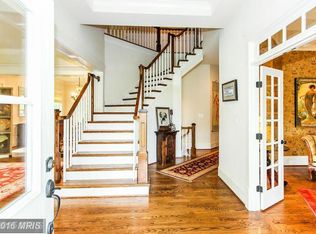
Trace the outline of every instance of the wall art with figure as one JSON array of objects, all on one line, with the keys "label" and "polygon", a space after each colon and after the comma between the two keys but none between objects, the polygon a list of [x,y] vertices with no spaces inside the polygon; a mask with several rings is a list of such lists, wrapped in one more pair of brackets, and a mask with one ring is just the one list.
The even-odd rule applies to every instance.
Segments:
[{"label": "wall art with figure", "polygon": [[217,81],[213,81],[212,84],[212,98],[211,96],[212,104],[212,109],[211,107],[212,113],[212,122],[211,124],[212,128],[212,132],[218,132],[219,130],[219,84]]},{"label": "wall art with figure", "polygon": [[295,81],[295,126],[298,127],[316,127],[316,78],[296,78]]}]

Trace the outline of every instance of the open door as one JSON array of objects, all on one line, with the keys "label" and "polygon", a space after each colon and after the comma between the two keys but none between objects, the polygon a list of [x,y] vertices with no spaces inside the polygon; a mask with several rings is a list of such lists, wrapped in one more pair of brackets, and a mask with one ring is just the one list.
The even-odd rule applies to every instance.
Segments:
[{"label": "open door", "polygon": [[261,193],[261,209],[264,210],[284,199],[284,166],[283,159],[284,155],[283,146],[284,142],[283,137],[283,71],[262,66],[260,70],[262,86],[260,90],[260,126],[261,130],[260,151],[260,185],[259,190]]},{"label": "open door", "polygon": [[[0,0],[0,88],[0,148],[1,153],[0,170],[7,170],[8,179],[2,172],[1,177],[6,180],[6,184],[0,183],[0,191],[7,194],[0,197],[0,219],[12,219],[9,221],[1,221],[1,233],[8,233],[21,232],[21,229],[30,233],[53,233],[54,205],[54,191],[53,178],[52,161],[47,159],[54,157],[54,27],[53,0]],[[16,219],[42,219],[30,223],[26,226],[26,222]],[[3,190],[6,185],[7,190]],[[46,161],[48,166],[46,169]]]}]

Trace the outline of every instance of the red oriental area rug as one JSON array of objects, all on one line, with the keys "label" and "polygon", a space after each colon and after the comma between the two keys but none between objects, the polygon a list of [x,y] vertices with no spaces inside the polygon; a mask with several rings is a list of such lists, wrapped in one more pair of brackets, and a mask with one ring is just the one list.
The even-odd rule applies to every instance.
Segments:
[{"label": "red oriental area rug", "polygon": [[315,216],[316,216],[316,196],[314,195],[312,190],[308,189],[300,189],[298,190],[301,195],[304,199],[307,204],[312,211]]},{"label": "red oriental area rug", "polygon": [[0,163],[0,201],[1,201],[9,197],[14,194],[23,190],[25,182],[24,181],[24,168],[23,163]]},{"label": "red oriental area rug", "polygon": [[218,168],[219,153],[220,152],[216,151],[185,162],[159,171],[157,172],[159,173],[179,179],[183,180],[187,182],[191,182],[197,178],[213,170]]}]

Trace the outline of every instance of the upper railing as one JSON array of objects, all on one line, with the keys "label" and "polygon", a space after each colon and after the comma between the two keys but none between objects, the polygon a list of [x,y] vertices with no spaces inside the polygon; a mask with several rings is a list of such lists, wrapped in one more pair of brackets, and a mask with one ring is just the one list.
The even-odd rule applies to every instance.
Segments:
[{"label": "upper railing", "polygon": [[171,28],[149,27],[143,27],[121,26],[105,26],[105,34],[140,46],[159,52],[160,52],[162,47],[166,45],[168,41],[168,33],[176,34],[180,33],[183,29]]},{"label": "upper railing", "polygon": [[163,80],[169,77],[165,77],[174,73],[174,68],[179,66],[181,61],[187,61],[187,55],[194,55],[194,50],[202,47],[203,36],[200,28],[190,28],[184,29],[177,35],[168,33],[168,38],[167,43],[162,49],[158,55],[153,59],[151,63],[147,66],[139,65],[139,76],[138,89],[136,103],[134,111],[134,118],[137,118],[139,109],[143,109],[144,105],[144,101],[147,97],[151,97],[153,93],[157,92],[159,86],[163,85]]}]

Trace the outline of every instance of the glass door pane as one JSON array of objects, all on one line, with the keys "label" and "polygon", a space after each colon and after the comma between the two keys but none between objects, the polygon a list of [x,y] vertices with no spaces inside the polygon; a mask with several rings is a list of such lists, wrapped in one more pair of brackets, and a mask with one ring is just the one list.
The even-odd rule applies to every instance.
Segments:
[{"label": "glass door pane", "polygon": [[[27,130],[26,123],[27,113],[25,103],[25,70],[26,64],[25,60],[26,42],[26,23],[25,10],[20,8],[16,1],[6,1],[0,0],[0,92],[0,182],[0,209],[12,203],[18,198],[28,191],[26,180],[26,160],[27,144],[26,140]],[[16,97],[13,104],[12,97]]]},{"label": "glass door pane", "polygon": [[283,137],[283,91],[282,87],[283,83],[283,73],[282,71],[262,66],[261,69],[261,76],[263,87],[260,92],[260,109],[262,110],[260,118],[261,119],[262,137],[260,144],[260,185],[262,186],[261,201],[261,207],[263,210],[271,206],[284,198],[283,178],[283,145],[281,144]]}]

